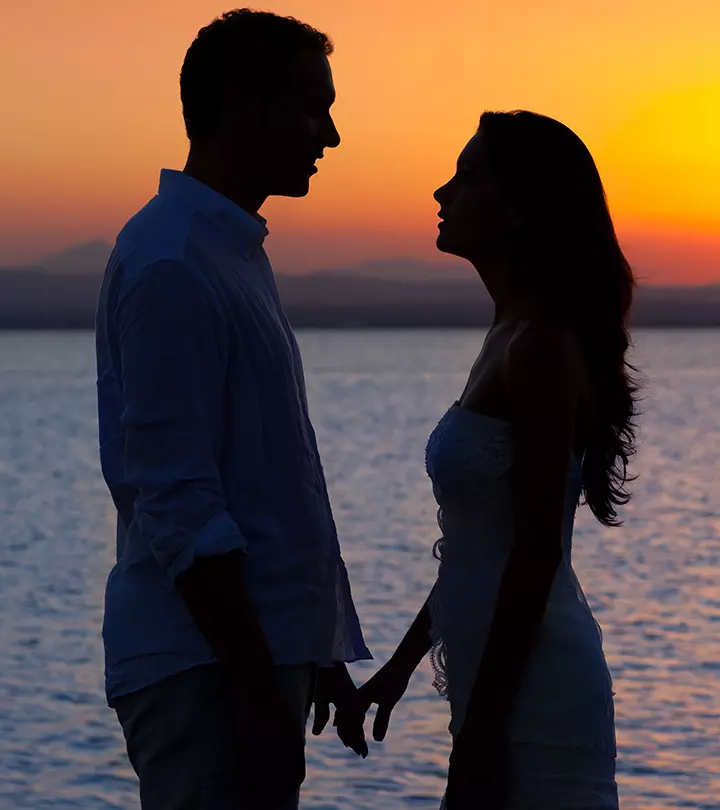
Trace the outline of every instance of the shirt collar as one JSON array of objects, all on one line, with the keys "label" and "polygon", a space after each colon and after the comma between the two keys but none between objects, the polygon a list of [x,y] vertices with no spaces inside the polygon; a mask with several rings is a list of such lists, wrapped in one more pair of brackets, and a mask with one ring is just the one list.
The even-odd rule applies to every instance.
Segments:
[{"label": "shirt collar", "polygon": [[177,196],[193,206],[230,237],[239,243],[243,253],[250,256],[262,247],[265,238],[269,232],[266,226],[266,220],[258,214],[254,216],[249,213],[226,197],[200,181],[181,171],[166,169],[161,169],[158,195],[164,196]]}]

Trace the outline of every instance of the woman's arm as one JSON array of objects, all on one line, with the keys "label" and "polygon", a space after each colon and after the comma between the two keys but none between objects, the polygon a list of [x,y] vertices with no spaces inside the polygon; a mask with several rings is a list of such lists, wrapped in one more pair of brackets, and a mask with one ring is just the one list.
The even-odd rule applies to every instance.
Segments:
[{"label": "woman's arm", "polygon": [[515,537],[501,582],[495,610],[484,653],[468,707],[464,729],[483,736],[499,734],[517,691],[539,627],[543,618],[556,572],[562,558],[562,539],[567,481],[574,443],[576,418],[584,377],[583,354],[573,335],[554,326],[527,326],[513,341],[506,355],[505,374],[513,441],[512,489]]},{"label": "woman's arm", "polygon": [[412,674],[433,645],[430,635],[431,625],[431,617],[429,605],[434,590],[434,586],[430,594],[391,658],[371,679],[358,690],[363,721],[371,704],[377,704],[377,711],[373,727],[373,738],[377,741],[383,741],[386,735],[392,712],[406,691]]},{"label": "woman's arm", "polygon": [[431,631],[431,617],[429,603],[434,591],[435,585],[416,617],[392,656],[389,663],[397,666],[412,674],[432,648]]}]

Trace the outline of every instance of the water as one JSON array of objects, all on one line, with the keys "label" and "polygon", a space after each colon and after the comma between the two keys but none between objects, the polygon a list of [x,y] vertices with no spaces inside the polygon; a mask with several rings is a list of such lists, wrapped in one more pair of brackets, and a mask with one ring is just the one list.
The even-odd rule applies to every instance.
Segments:
[{"label": "water", "polygon": [[[138,809],[135,781],[124,756],[121,734],[102,697],[100,625],[104,580],[112,561],[114,516],[96,462],[93,338],[88,334],[5,334],[0,334],[0,808]],[[605,631],[606,650],[617,688],[620,788],[624,810],[720,808],[720,344],[719,332],[651,332],[638,335],[637,360],[649,378],[635,496],[623,530],[601,530],[582,512],[576,539],[576,568]],[[480,332],[302,332],[310,398],[344,550],[360,614],[377,663],[354,668],[356,679],[364,679],[389,656],[428,592],[436,568],[429,549],[436,538],[435,507],[423,466],[424,443],[443,411],[457,397],[483,336]],[[416,675],[407,698],[396,710],[388,741],[363,762],[353,758],[329,735],[309,741],[309,776],[302,805],[308,808],[370,810],[437,808],[448,752],[447,705],[432,692],[426,665]]]}]

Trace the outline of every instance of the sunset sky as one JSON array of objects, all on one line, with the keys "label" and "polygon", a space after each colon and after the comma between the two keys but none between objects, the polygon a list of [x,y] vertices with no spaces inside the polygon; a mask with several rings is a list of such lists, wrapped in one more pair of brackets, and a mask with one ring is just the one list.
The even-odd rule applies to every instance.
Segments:
[{"label": "sunset sky", "polygon": [[[289,271],[337,267],[369,259],[400,256],[440,260],[434,249],[437,206],[431,192],[452,174],[454,161],[484,109],[527,108],[559,118],[583,138],[597,159],[622,241],[643,277],[656,282],[720,282],[720,0],[444,0],[287,0],[256,6],[299,17],[331,34],[337,48],[332,60],[338,94],[334,115],[344,143],[324,159],[307,200],[272,200],[262,211],[270,220],[269,252],[278,270]],[[200,27],[229,7],[205,0],[8,0],[0,11],[0,265],[26,262],[85,240],[113,238],[126,219],[155,192],[160,166],[182,168],[186,150],[177,78],[186,48]]]}]

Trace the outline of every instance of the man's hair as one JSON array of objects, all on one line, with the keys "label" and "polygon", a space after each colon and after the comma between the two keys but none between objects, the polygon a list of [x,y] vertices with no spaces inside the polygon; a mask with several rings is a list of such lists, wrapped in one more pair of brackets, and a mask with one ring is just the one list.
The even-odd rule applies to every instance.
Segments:
[{"label": "man's hair", "polygon": [[327,35],[293,18],[244,8],[227,12],[202,29],[187,51],[180,76],[181,99],[187,135],[191,142],[212,135],[221,123],[226,89],[230,86],[239,87],[261,99],[269,101],[281,94],[288,84],[293,63],[299,54],[309,52],[329,56],[333,53],[333,44]]}]

